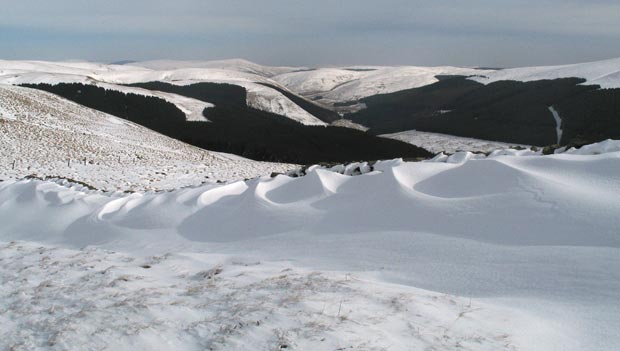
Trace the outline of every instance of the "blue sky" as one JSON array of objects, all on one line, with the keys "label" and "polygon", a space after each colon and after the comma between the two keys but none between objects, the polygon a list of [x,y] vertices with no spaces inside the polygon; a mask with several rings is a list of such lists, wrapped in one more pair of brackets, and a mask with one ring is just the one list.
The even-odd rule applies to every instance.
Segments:
[{"label": "blue sky", "polygon": [[605,0],[584,1],[566,0],[535,1],[527,0],[438,0],[432,1],[398,0],[371,1],[367,0],[320,0],[308,1],[286,0],[234,0],[220,1],[198,0],[111,0],[103,1],[75,0],[0,0],[3,4],[0,16],[0,59],[44,59],[48,60],[79,59],[107,62],[122,60],[174,59],[216,59],[240,57],[266,64],[285,65],[398,64],[484,66],[503,67],[581,62],[620,56],[620,2]]}]

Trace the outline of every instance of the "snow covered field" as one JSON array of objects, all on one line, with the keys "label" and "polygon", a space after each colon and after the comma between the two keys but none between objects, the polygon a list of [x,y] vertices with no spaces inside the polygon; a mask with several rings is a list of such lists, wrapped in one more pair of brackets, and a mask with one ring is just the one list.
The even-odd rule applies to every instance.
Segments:
[{"label": "snow covered field", "polygon": [[348,176],[317,168],[300,178],[265,177],[222,185],[212,184],[160,193],[103,193],[75,185],[34,180],[0,182],[0,258],[2,347],[18,349],[248,349],[332,350],[336,349],[535,350],[612,350],[620,343],[620,217],[620,141],[607,141],[597,145],[550,156],[535,155],[527,151],[497,152],[486,158],[465,152],[427,162],[382,161],[371,172],[360,176]]},{"label": "snow covered field", "polygon": [[396,133],[381,135],[383,137],[399,140],[418,146],[420,146],[433,153],[447,152],[448,153],[454,153],[458,151],[485,152],[490,152],[499,149],[505,149],[516,146],[523,147],[530,147],[525,145],[512,144],[469,138],[437,133],[426,132],[413,130]]},{"label": "snow covered field", "polygon": [[258,162],[228,155],[198,149],[122,119],[90,109],[42,91],[18,87],[0,85],[0,179],[17,179],[32,175],[40,177],[61,177],[83,182],[99,189],[110,190],[165,190],[211,182],[250,178],[274,172],[283,172],[296,167],[292,165]]},{"label": "snow covered field", "polygon": [[345,349],[366,350],[394,349],[477,350],[515,350],[520,341],[508,332],[516,327],[531,329],[530,323],[538,322],[515,311],[485,304],[474,300],[367,280],[345,272],[316,272],[297,268],[289,262],[244,261],[239,257],[193,253],[171,253],[159,256],[136,256],[94,248],[75,250],[23,242],[0,243],[0,312],[0,346],[11,350],[56,349],[86,350],[103,349],[126,350],[331,350]]}]

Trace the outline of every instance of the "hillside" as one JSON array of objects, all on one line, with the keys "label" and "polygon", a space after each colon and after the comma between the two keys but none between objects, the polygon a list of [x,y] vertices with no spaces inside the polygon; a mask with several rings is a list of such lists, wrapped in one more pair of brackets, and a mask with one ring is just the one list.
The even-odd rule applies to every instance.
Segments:
[{"label": "hillside", "polygon": [[32,89],[0,85],[0,161],[2,165],[0,179],[19,178],[27,176],[69,178],[104,190],[130,190],[169,189],[211,182],[249,178],[274,172],[283,172],[296,166],[290,165],[258,162],[203,150],[175,140],[123,119],[78,105],[52,94]]},{"label": "hillside", "polygon": [[361,100],[368,108],[355,113],[347,114],[346,118],[370,128],[370,133],[381,134],[395,133],[412,129],[494,141],[542,146],[553,144],[581,144],[601,141],[609,138],[620,139],[620,89],[600,89],[595,85],[585,85],[585,78],[561,78],[552,80],[512,81],[503,80],[482,84],[465,77],[453,77],[422,87],[388,94],[372,96]]},{"label": "hillside", "polygon": [[491,71],[467,68],[451,67],[427,67],[405,66],[397,67],[367,66],[354,66],[339,68],[321,68],[313,70],[304,70],[276,75],[273,79],[296,93],[343,111],[349,112],[363,108],[360,99],[379,94],[385,94],[420,87],[434,83],[438,81],[437,76],[453,75],[466,76],[484,74]]},{"label": "hillside", "polygon": [[[0,83],[17,85],[24,84],[38,84],[79,83],[100,86],[110,90],[128,91],[121,85],[157,81],[172,83],[176,85],[186,85],[202,82],[221,83],[237,85],[247,90],[247,105],[255,109],[284,116],[306,125],[325,125],[325,123],[294,103],[280,92],[260,83],[278,85],[277,83],[259,74],[251,69],[242,69],[241,61],[224,61],[199,65],[206,68],[194,67],[186,67],[191,63],[177,63],[174,69],[153,69],[130,65],[107,65],[94,63],[80,62],[11,61],[0,61]],[[156,95],[176,104],[182,111],[190,111],[188,115],[194,113],[195,101],[169,94],[151,93],[140,90],[140,94]],[[163,62],[152,66],[172,67],[170,61],[165,66]],[[251,67],[261,67],[252,63]],[[270,70],[266,67],[263,71]]]},{"label": "hillside", "polygon": [[540,80],[551,80],[563,78],[580,78],[585,80],[584,85],[596,85],[603,89],[615,89],[620,88],[620,58],[606,60],[559,66],[550,66],[528,67],[505,69],[481,73],[470,78],[481,83],[488,84],[494,82],[506,80],[526,82]]},{"label": "hillside", "polygon": [[48,91],[89,107],[135,122],[166,135],[204,149],[231,153],[256,160],[304,164],[324,162],[346,162],[362,160],[374,160],[398,157],[423,158],[433,156],[428,152],[421,148],[398,141],[376,137],[358,130],[328,126],[308,126],[295,122],[288,118],[247,107],[245,103],[247,91],[240,86],[225,84],[203,83],[181,86],[158,82],[139,85],[143,87],[160,89],[182,95],[207,101],[217,101],[217,105],[204,111],[210,122],[188,121],[178,108],[162,99],[135,94],[128,94],[106,90],[97,86],[77,84],[33,85],[27,86]]}]

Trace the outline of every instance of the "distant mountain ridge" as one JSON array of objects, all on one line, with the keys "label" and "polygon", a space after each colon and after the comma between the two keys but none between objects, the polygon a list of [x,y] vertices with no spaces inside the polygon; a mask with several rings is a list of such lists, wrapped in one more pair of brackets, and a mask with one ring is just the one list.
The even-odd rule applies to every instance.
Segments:
[{"label": "distant mountain ridge", "polygon": [[[211,61],[182,61],[160,60],[107,65],[83,62],[0,61],[0,83],[16,85],[74,83],[93,85],[109,90],[161,98],[175,105],[191,121],[204,121],[210,118],[201,112],[214,106],[213,101],[194,95],[195,89],[181,93],[184,87],[205,83],[235,85],[245,90],[245,106],[236,106],[284,117],[306,126],[349,125],[340,121],[342,117],[369,128],[372,135],[416,130],[513,143],[541,145],[597,142],[605,138],[619,138],[620,58],[572,65],[502,69],[464,68],[459,67],[373,66],[351,66],[323,68],[263,66],[243,59]],[[143,86],[157,82],[170,85],[175,89],[163,91]]]}]

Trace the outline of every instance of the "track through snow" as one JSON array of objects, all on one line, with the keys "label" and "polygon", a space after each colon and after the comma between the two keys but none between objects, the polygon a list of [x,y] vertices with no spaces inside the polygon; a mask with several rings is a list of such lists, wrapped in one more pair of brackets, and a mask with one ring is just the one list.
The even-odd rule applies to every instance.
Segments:
[{"label": "track through snow", "polygon": [[562,136],[562,120],[559,114],[556,109],[552,106],[549,106],[549,111],[551,112],[556,123],[557,144],[560,144]]},{"label": "track through snow", "polygon": [[[29,343],[22,348],[56,348],[86,342],[117,349],[146,349],[169,342],[183,348],[243,349],[248,347],[273,349],[284,343],[290,349],[411,349],[411,345],[436,349],[507,350],[609,350],[620,344],[620,176],[620,142],[610,141],[546,157],[525,152],[496,152],[487,157],[463,152],[429,162],[408,163],[397,160],[379,162],[372,172],[359,176],[348,176],[316,168],[303,178],[267,177],[222,185],[214,184],[162,193],[108,194],[69,184],[29,180],[0,182],[0,223],[2,295],[0,307],[4,327],[1,342],[5,347],[26,339]],[[79,339],[88,331],[100,333],[101,338]],[[469,296],[478,309],[468,312]],[[348,282],[347,273],[360,280]],[[259,320],[266,330],[251,324]],[[444,293],[460,296],[441,298]]]}]

